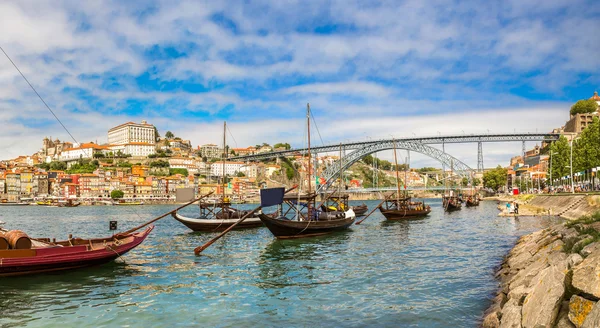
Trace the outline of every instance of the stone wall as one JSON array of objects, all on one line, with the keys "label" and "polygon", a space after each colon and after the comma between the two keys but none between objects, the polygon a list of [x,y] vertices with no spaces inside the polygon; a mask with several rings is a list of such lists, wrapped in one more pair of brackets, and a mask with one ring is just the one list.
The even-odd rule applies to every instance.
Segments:
[{"label": "stone wall", "polygon": [[497,275],[500,282],[500,289],[491,306],[485,313],[482,326],[487,328],[498,327],[521,327],[525,328],[542,327],[573,327],[596,328],[600,327],[600,236],[600,223],[590,220],[558,225],[521,237],[514,248],[510,251]]}]

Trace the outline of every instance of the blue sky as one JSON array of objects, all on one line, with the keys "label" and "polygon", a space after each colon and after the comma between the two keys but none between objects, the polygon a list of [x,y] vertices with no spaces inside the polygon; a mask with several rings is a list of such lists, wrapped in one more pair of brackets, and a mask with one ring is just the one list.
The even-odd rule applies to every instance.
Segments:
[{"label": "blue sky", "polygon": [[[114,1],[94,2],[64,1],[4,1],[0,3],[0,42],[79,141],[106,141],[106,130],[123,122],[146,120],[156,125],[163,134],[168,130],[196,144],[219,141],[222,121],[227,120],[239,147],[265,142],[287,142],[301,146],[305,103],[310,102],[325,142],[396,136],[492,132],[548,131],[565,123],[570,105],[600,89],[600,7],[592,1],[240,1]],[[44,136],[68,137],[6,59],[0,56],[0,126],[0,159],[37,151]],[[490,145],[486,147],[486,166],[496,165],[520,151],[520,145]],[[476,165],[476,145],[455,147],[454,154],[469,164]]]}]

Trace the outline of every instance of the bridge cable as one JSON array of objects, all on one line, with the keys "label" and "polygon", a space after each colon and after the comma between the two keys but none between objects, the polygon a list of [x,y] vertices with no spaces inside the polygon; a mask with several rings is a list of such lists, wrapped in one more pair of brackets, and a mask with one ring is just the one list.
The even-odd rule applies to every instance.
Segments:
[{"label": "bridge cable", "polygon": [[60,124],[63,128],[75,142],[75,143],[79,144],[79,143],[66,127],[57,116],[54,112],[29,81],[18,67],[11,58],[0,45],[0,49],[5,55],[27,83],[34,92],[39,98],[48,110],[51,112],[54,117]]}]

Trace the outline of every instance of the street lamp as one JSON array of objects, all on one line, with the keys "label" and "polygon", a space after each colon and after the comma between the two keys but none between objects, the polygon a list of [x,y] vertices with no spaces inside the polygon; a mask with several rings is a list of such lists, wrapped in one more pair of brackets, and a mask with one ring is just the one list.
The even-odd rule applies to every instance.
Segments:
[{"label": "street lamp", "polygon": [[574,190],[573,175],[573,139],[571,139],[570,146],[570,164],[571,186],[572,194],[576,193],[575,192]]},{"label": "street lamp", "polygon": [[552,155],[555,155],[559,153],[556,152],[552,152],[551,150],[550,155],[550,177],[551,185],[553,188],[552,172]]}]

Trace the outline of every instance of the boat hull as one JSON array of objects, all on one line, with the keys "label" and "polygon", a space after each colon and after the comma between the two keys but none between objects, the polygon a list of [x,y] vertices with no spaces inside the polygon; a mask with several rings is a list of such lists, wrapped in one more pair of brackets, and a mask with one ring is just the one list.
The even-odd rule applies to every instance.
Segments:
[{"label": "boat hull", "polygon": [[460,210],[462,206],[460,205],[449,204],[445,205],[445,210],[446,212],[450,212]]},{"label": "boat hull", "polygon": [[479,201],[471,201],[467,200],[466,203],[465,203],[467,207],[472,207],[479,206]]},{"label": "boat hull", "polygon": [[[201,232],[207,232],[222,231],[228,228],[240,219],[214,219],[192,218],[186,217],[181,215],[177,213],[172,213],[173,218],[182,223],[189,228],[194,231]],[[234,229],[244,229],[255,228],[263,226],[263,222],[258,218],[254,217],[252,218],[248,218],[243,221],[234,227]]]},{"label": "boat hull", "polygon": [[351,207],[353,210],[356,216],[364,216],[368,210],[368,209],[367,205],[360,205],[358,206],[353,206]]},{"label": "boat hull", "polygon": [[431,211],[431,209],[415,210],[387,210],[380,207],[380,211],[388,221],[389,220],[393,221],[409,219],[420,218],[427,216]]},{"label": "boat hull", "polygon": [[316,221],[293,221],[284,217],[274,218],[260,213],[259,217],[275,237],[282,239],[299,238],[323,235],[348,229],[355,222],[355,216],[353,215],[349,217],[339,219]]},{"label": "boat hull", "polygon": [[41,248],[10,250],[6,250],[0,251],[0,277],[27,275],[48,272],[67,270],[98,265],[107,263],[128,252],[142,243],[153,229],[155,227],[151,226],[144,231],[132,234],[120,239],[121,243],[118,245],[110,243],[115,238],[111,237],[106,238],[107,246],[102,246],[102,239],[94,240],[93,247],[87,244],[76,244],[72,246]]}]

